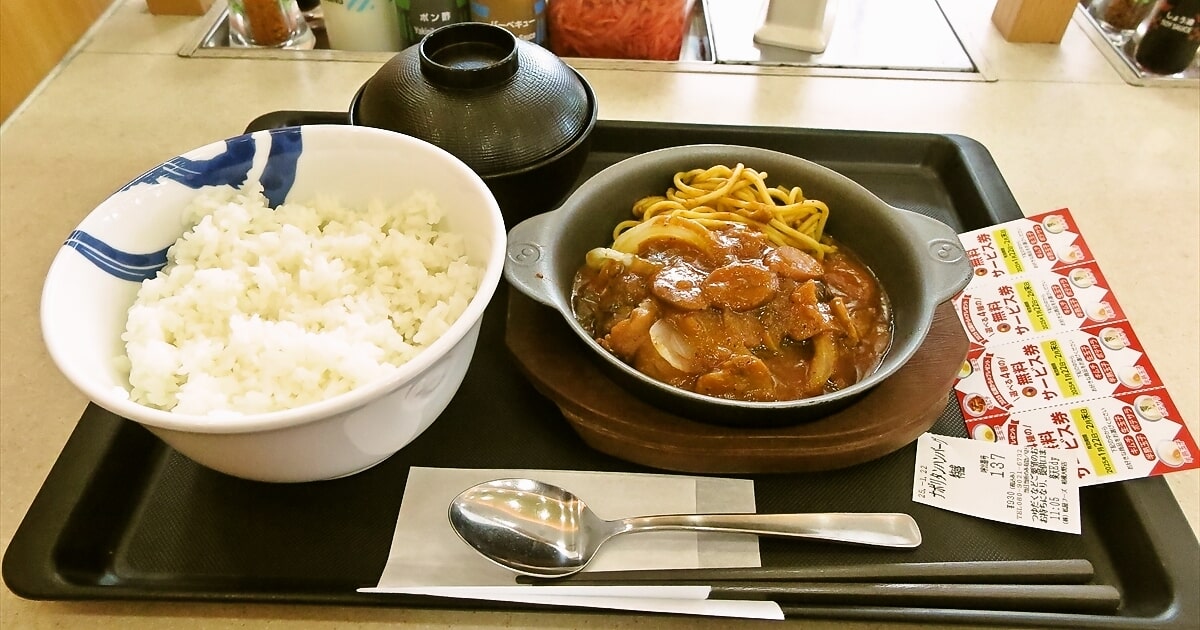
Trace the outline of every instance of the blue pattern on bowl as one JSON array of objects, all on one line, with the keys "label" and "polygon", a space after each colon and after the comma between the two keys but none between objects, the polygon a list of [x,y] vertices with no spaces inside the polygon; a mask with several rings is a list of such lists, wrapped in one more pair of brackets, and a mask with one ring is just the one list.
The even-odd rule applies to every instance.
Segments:
[{"label": "blue pattern on bowl", "polygon": [[[235,137],[224,141],[224,150],[213,157],[200,158],[195,156],[212,152],[209,146],[171,159],[126,184],[112,196],[117,197],[139,185],[158,186],[167,181],[176,182],[192,189],[225,185],[240,187],[249,179],[260,141],[269,139],[267,160],[259,179],[269,206],[275,208],[284,202],[295,181],[297,166],[303,147],[301,127],[291,127]],[[120,279],[138,282],[151,278],[166,265],[168,247],[152,253],[132,253],[121,250],[84,231],[76,230],[71,233],[64,244],[78,252],[102,270]]]},{"label": "blue pattern on bowl", "polygon": [[168,247],[150,254],[137,254],[125,252],[112,247],[86,232],[76,230],[71,233],[65,243],[66,246],[74,249],[102,270],[120,279],[138,282],[154,277],[158,270],[166,266]]}]

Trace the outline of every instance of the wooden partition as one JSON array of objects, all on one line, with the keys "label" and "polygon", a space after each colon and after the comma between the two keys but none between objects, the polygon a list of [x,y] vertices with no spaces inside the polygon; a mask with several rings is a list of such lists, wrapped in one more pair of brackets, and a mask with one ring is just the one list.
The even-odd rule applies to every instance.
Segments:
[{"label": "wooden partition", "polygon": [[114,0],[4,0],[0,5],[0,120],[6,119],[52,69]]}]

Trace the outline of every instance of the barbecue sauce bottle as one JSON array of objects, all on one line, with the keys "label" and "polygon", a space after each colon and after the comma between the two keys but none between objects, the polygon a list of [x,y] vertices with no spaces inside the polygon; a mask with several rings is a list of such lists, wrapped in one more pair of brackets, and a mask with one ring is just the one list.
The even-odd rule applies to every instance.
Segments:
[{"label": "barbecue sauce bottle", "polygon": [[1147,70],[1159,74],[1168,75],[1178,73],[1186,69],[1195,56],[1200,42],[1200,0],[1162,0],[1147,24],[1147,29],[1135,52],[1135,58],[1138,64]]}]

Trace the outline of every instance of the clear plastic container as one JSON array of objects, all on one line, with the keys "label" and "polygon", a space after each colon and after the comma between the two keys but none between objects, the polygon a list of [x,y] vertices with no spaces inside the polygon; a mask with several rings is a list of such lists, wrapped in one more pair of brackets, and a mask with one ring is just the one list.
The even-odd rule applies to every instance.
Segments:
[{"label": "clear plastic container", "polygon": [[549,46],[555,54],[565,57],[665,60],[678,60],[695,0],[550,0],[546,10]]},{"label": "clear plastic container", "polygon": [[1096,0],[1089,5],[1088,10],[1096,20],[1109,38],[1115,41],[1119,44],[1123,44],[1131,38],[1140,24],[1149,16],[1156,3],[1156,0]]},{"label": "clear plastic container", "polygon": [[305,20],[296,0],[229,0],[229,27],[231,44],[237,46],[312,49],[315,45],[315,36]]},{"label": "clear plastic container", "polygon": [[405,48],[406,38],[396,3],[389,0],[375,0],[371,3],[352,0],[325,0],[323,7],[324,24],[330,47],[334,49],[354,51],[380,51],[395,52]]}]

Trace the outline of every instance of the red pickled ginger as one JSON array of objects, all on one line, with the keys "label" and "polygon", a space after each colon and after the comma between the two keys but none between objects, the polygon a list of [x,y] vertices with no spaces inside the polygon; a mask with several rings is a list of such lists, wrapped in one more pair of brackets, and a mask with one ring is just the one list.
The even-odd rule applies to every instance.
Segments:
[{"label": "red pickled ginger", "polygon": [[550,49],[559,56],[570,57],[664,60],[678,60],[694,0],[552,0],[547,3],[546,14]]}]

